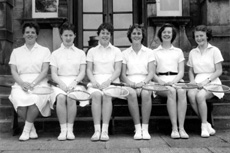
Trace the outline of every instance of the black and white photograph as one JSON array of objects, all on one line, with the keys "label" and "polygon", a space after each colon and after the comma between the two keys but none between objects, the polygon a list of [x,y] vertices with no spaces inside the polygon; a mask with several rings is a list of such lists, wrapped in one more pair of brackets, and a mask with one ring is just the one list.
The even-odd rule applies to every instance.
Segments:
[{"label": "black and white photograph", "polygon": [[0,153],[230,153],[230,0],[0,0]]},{"label": "black and white photograph", "polygon": [[32,0],[32,14],[33,18],[51,18],[58,17],[58,6],[59,0]]}]

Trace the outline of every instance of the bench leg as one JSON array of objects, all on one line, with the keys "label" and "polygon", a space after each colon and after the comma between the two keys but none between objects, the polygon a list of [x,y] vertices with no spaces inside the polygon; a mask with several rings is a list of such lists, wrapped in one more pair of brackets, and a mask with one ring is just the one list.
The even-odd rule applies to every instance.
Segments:
[{"label": "bench leg", "polygon": [[114,133],[114,118],[112,117],[109,123],[109,132],[112,136]]},{"label": "bench leg", "polygon": [[14,110],[12,122],[12,131],[13,129],[12,134],[13,136],[17,135],[21,132],[20,131],[18,124],[18,115],[16,111]]},{"label": "bench leg", "polygon": [[214,128],[214,121],[212,112],[213,110],[213,103],[209,102],[207,104],[208,111],[207,114],[207,120]]}]

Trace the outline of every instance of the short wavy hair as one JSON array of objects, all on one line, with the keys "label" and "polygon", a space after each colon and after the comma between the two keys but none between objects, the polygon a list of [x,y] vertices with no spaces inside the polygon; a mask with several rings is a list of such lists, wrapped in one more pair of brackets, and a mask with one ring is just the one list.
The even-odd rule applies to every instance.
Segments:
[{"label": "short wavy hair", "polygon": [[171,44],[175,39],[177,34],[176,29],[174,25],[169,23],[165,23],[164,26],[163,24],[159,30],[157,35],[161,42],[163,42],[162,37],[161,38],[162,32],[166,29],[164,28],[171,27],[172,29],[172,35]]},{"label": "short wavy hair", "polygon": [[60,31],[60,35],[62,35],[65,30],[68,30],[73,31],[74,35],[75,33],[75,26],[72,24],[68,22],[64,22],[60,28],[59,33]]},{"label": "short wavy hair", "polygon": [[145,39],[146,35],[146,30],[145,32],[144,26],[137,24],[133,24],[135,25],[130,26],[127,33],[127,36],[130,42],[132,43],[131,34],[132,33],[134,29],[141,29],[143,38],[142,37],[141,43],[143,43]]},{"label": "short wavy hair", "polygon": [[35,22],[27,22],[23,24],[22,28],[22,32],[24,35],[25,32],[25,30],[28,26],[30,28],[34,28],[36,32],[37,36],[39,33],[40,29],[39,25]]},{"label": "short wavy hair", "polygon": [[196,26],[192,32],[192,36],[195,41],[195,33],[196,31],[200,31],[205,32],[207,37],[207,41],[210,41],[212,38],[212,30],[206,26],[204,25],[200,25]]},{"label": "short wavy hair", "polygon": [[98,27],[97,32],[98,37],[100,33],[100,32],[105,29],[109,31],[111,35],[113,35],[114,29],[112,24],[110,23],[103,23]]}]

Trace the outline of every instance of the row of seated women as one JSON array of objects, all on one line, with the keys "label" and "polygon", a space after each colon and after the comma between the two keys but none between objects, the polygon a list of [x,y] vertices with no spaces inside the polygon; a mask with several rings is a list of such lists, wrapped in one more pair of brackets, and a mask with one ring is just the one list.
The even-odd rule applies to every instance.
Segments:
[{"label": "row of seated women", "polygon": [[[207,109],[206,100],[215,97],[222,98],[224,94],[218,93],[212,93],[203,89],[192,89],[187,91],[183,89],[177,89],[171,86],[171,85],[180,81],[184,75],[184,71],[185,59],[182,50],[172,45],[176,35],[175,27],[171,24],[165,23],[159,30],[157,35],[161,43],[159,47],[153,50],[146,47],[142,44],[145,38],[145,31],[143,27],[137,24],[131,25],[126,34],[132,46],[123,51],[111,44],[110,41],[113,34],[113,26],[108,23],[102,23],[99,27],[97,31],[99,42],[97,46],[90,49],[87,54],[83,51],[74,46],[74,40],[76,36],[74,26],[67,22],[62,25],[60,29],[60,34],[62,41],[61,47],[51,53],[48,48],[42,46],[35,42],[39,32],[39,26],[32,22],[23,24],[22,31],[25,41],[24,45],[13,50],[10,60],[11,73],[15,81],[9,98],[18,114],[25,122],[24,128],[19,140],[24,141],[29,139],[38,138],[34,125],[34,121],[40,112],[44,116],[49,116],[54,104],[56,107],[56,111],[60,126],[60,133],[57,140],[72,140],[76,138],[73,132],[74,121],[77,113],[76,101],[68,97],[67,93],[73,89],[86,90],[92,95],[91,107],[95,131],[91,138],[92,142],[100,140],[105,141],[109,141],[108,128],[112,110],[112,98],[103,94],[102,89],[109,87],[112,82],[123,82],[129,85],[127,88],[129,94],[126,98],[128,103],[128,107],[134,123],[135,131],[133,139],[137,140],[141,139],[150,140],[151,136],[148,131],[149,120],[152,107],[152,96],[160,95],[159,96],[167,97],[167,108],[172,127],[171,138],[176,139],[181,138],[188,139],[189,137],[184,128],[184,124],[187,107],[187,95],[192,107],[201,120],[201,137],[208,137],[215,134],[215,131],[207,120]],[[196,27],[193,32],[193,36],[198,46],[191,50],[187,64],[189,67],[189,76],[190,82],[197,83],[201,86],[211,83],[221,84],[219,77],[222,72],[222,64],[223,58],[219,49],[208,42],[212,38],[211,31],[204,24]],[[27,92],[37,86],[47,86],[47,75],[49,67],[51,67],[51,77],[57,83],[59,87],[53,87],[54,91],[51,95],[34,95]],[[153,93],[147,90],[141,90],[138,88],[153,81],[163,85],[167,83],[168,91]],[[90,81],[88,90],[78,84],[87,75]],[[138,97],[141,97],[141,112],[138,106]]]}]

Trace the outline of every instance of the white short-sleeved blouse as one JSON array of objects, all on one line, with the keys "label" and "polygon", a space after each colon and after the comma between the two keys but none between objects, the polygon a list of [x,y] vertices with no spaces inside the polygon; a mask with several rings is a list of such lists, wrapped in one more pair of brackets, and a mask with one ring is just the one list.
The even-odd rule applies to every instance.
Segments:
[{"label": "white short-sleeved blouse", "polygon": [[[31,51],[24,45],[21,47],[14,49],[11,55],[9,63],[16,66],[21,79],[24,81],[28,82],[32,82],[39,75],[42,70],[42,64],[50,61],[50,54],[51,54],[48,48],[42,46],[36,43],[35,44]],[[13,105],[16,111],[19,106],[24,107],[29,106],[35,104],[38,108],[40,112],[43,116],[49,116],[51,112],[50,109],[50,95],[37,95],[26,92],[16,83],[12,86],[11,94],[9,98]],[[47,78],[45,78],[38,83],[37,86],[48,86],[47,82]]]},{"label": "white short-sleeved blouse", "polygon": [[215,70],[215,64],[216,64],[223,61],[223,59],[222,55],[220,51],[217,47],[213,46],[210,44],[208,44],[208,46],[206,50],[201,54],[201,53],[198,47],[194,49],[191,50],[189,54],[189,59],[187,63],[187,64],[189,67],[193,67],[193,69],[196,74],[199,73],[213,73]]},{"label": "white short-sleeved blouse", "polygon": [[57,67],[57,72],[59,76],[76,76],[79,74],[80,70],[80,65],[82,64],[86,64],[86,56],[84,51],[77,48],[74,45],[69,48],[67,48],[62,44],[61,43],[61,47],[53,52],[51,56],[50,66],[51,65]]},{"label": "white short-sleeved blouse", "polygon": [[26,46],[27,45],[24,45],[18,48],[14,49],[10,57],[10,59],[9,64],[16,65],[19,75],[22,74],[27,74],[34,73],[36,74],[41,72],[42,64],[45,62],[50,62],[50,53],[49,49],[40,45],[36,43],[35,44],[31,51],[30,52]]},{"label": "white short-sleeved blouse", "polygon": [[90,49],[87,54],[87,61],[93,63],[93,73],[94,75],[103,74],[113,74],[115,66],[115,62],[123,61],[122,60],[122,55],[120,49],[116,47],[111,44],[109,44],[106,48],[99,44],[99,45]]},{"label": "white short-sleeved blouse", "polygon": [[[217,47],[213,46],[210,44],[208,44],[208,46],[205,51],[201,54],[201,53],[198,47],[194,49],[191,50],[189,54],[189,59],[187,63],[188,66],[193,68],[195,75],[196,73],[195,80],[198,84],[199,83],[205,80],[211,76],[215,71],[215,64],[216,64],[223,61],[224,60],[219,49]],[[215,78],[217,79],[212,80],[211,84],[222,84],[219,78]],[[224,93],[219,93],[213,92],[214,95],[220,99],[224,96]]]},{"label": "white short-sleeved blouse", "polygon": [[161,46],[159,46],[159,47],[153,50],[155,57],[156,71],[157,73],[172,72],[178,72],[178,64],[183,61],[185,60],[184,55],[181,49],[173,46],[170,47],[172,48],[166,49],[165,49]]},{"label": "white short-sleeved blouse", "polygon": [[[156,59],[154,64],[156,65],[156,73],[174,72],[177,73],[179,72],[178,65],[180,63],[184,61],[185,60],[184,55],[181,49],[179,48],[177,48],[172,45],[171,48],[167,49],[165,49],[161,46],[153,50],[155,56],[155,60]],[[176,76],[177,75],[159,75],[159,78],[164,81],[167,82],[171,82]]]},{"label": "white short-sleeved blouse", "polygon": [[148,63],[154,61],[155,59],[154,55],[152,50],[142,45],[142,46],[138,54],[134,51],[133,51],[132,47],[130,47],[122,52],[123,58],[123,64],[125,64],[127,65],[127,69],[126,73],[128,76],[131,75],[148,75]]}]

